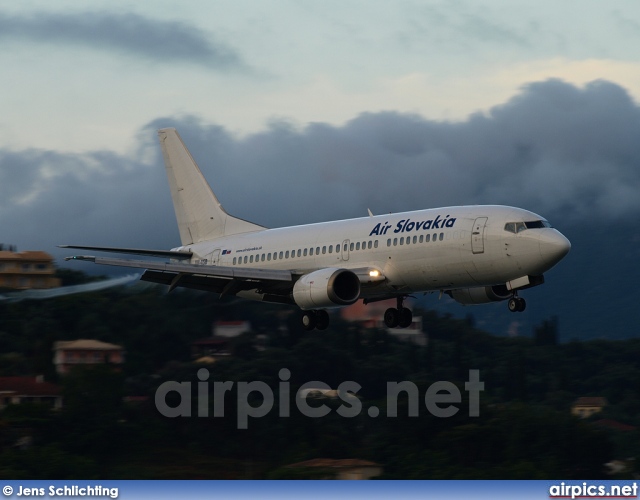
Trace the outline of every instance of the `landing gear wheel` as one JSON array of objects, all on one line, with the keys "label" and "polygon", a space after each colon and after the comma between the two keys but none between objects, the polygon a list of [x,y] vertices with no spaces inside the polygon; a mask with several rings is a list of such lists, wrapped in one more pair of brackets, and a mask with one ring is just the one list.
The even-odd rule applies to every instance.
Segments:
[{"label": "landing gear wheel", "polygon": [[398,325],[402,328],[406,328],[410,326],[412,324],[413,320],[412,316],[412,312],[410,309],[406,308],[402,308],[399,312],[399,320]]},{"label": "landing gear wheel", "polygon": [[302,324],[304,328],[308,331],[309,331],[313,330],[316,326],[317,321],[316,319],[316,315],[314,311],[306,311],[303,313],[302,320]]},{"label": "landing gear wheel", "polygon": [[519,306],[518,299],[516,298],[512,298],[508,300],[508,307],[509,311],[513,312],[517,312],[519,310]]},{"label": "landing gear wheel", "polygon": [[316,329],[321,330],[326,330],[329,325],[330,320],[327,311],[323,310],[319,310],[317,311],[316,312]]},{"label": "landing gear wheel", "polygon": [[523,312],[526,308],[526,302],[523,298],[514,297],[508,300],[508,309],[512,312]]},{"label": "landing gear wheel", "polygon": [[389,328],[395,328],[399,325],[400,319],[400,315],[397,309],[393,308],[390,308],[385,311],[384,316],[384,321],[385,325]]},{"label": "landing gear wheel", "polygon": [[405,328],[411,325],[412,321],[412,312],[407,308],[403,307],[403,301],[408,296],[396,296],[397,304],[397,308],[390,308],[385,311],[384,320],[385,325],[389,328],[394,328],[398,327]]}]

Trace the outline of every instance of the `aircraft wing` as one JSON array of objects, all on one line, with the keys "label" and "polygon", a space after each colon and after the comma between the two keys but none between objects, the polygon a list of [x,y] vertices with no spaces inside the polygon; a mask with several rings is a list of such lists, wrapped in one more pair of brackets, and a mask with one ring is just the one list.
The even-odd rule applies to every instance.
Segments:
[{"label": "aircraft wing", "polygon": [[[68,260],[87,261],[95,264],[145,269],[140,280],[169,286],[171,291],[177,286],[213,292],[223,295],[234,295],[241,291],[254,290],[263,295],[262,300],[270,302],[292,303],[291,292],[294,283],[305,271],[279,270],[207,265],[138,260],[80,255],[64,258]],[[360,268],[350,270],[357,275],[365,290],[382,282],[385,278],[372,268]],[[161,256],[163,251],[142,250],[142,255]],[[184,254],[189,252],[163,252],[173,257],[175,253]],[[105,251],[104,247],[81,247],[87,248]],[[117,249],[124,253],[131,253],[129,249]]]},{"label": "aircraft wing", "polygon": [[181,260],[189,260],[192,256],[192,252],[182,251],[175,251],[139,249],[127,248],[104,247],[88,246],[66,245],[59,245],[58,248],[67,248],[105,252],[114,253],[120,253],[138,255],[153,257],[171,258]]},{"label": "aircraft wing", "polygon": [[276,270],[262,269],[176,263],[171,263],[78,255],[65,258],[65,260],[76,260],[93,262],[97,264],[146,269],[140,280],[169,285],[171,290],[178,286],[216,292],[222,294],[234,294],[242,290],[248,290],[259,289],[268,294],[280,295],[282,291],[291,289],[294,278],[293,274],[287,270]]}]

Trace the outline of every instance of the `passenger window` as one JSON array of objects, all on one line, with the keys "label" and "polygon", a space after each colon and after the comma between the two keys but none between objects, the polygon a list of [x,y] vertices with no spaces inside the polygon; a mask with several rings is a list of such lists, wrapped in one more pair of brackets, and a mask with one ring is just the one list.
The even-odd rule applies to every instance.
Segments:
[{"label": "passenger window", "polygon": [[391,245],[391,241],[390,237],[387,241],[387,246],[390,247]]},{"label": "passenger window", "polygon": [[360,242],[357,242],[355,248],[356,250],[360,250]]},{"label": "passenger window", "polygon": [[310,256],[313,256],[314,254],[314,249],[312,248],[310,248]]},{"label": "passenger window", "polygon": [[289,251],[286,251],[285,256],[286,259],[290,258],[289,257]]},{"label": "passenger window", "polygon": [[244,262],[246,265],[248,261],[248,257],[246,256],[244,256]]},{"label": "passenger window", "polygon": [[253,263],[254,259],[254,257],[255,256],[251,255],[249,261],[251,263]]},{"label": "passenger window", "polygon": [[319,255],[320,253],[320,247],[316,247],[316,255]]},{"label": "passenger window", "polygon": [[378,248],[378,240],[375,240],[374,244],[374,248]]},{"label": "passenger window", "polygon": [[417,236],[414,236],[413,239],[413,244],[416,244],[417,242]]},{"label": "passenger window", "polygon": [[303,248],[303,255],[305,258],[308,254],[308,251],[306,247],[304,250]]},{"label": "passenger window", "polygon": [[343,251],[346,252],[348,249],[348,245],[345,243],[343,247]]},{"label": "passenger window", "polygon": [[443,241],[444,237],[444,233],[440,233],[439,238],[440,241]]},{"label": "passenger window", "polygon": [[322,248],[322,253],[323,255],[326,254],[326,250],[327,248],[328,247],[324,246]]},{"label": "passenger window", "polygon": [[329,254],[333,253],[333,245],[330,245],[329,248]]},{"label": "passenger window", "polygon": [[268,253],[267,256],[267,261],[271,261],[271,253]]},{"label": "passenger window", "polygon": [[420,235],[419,238],[419,243],[423,243],[423,235]]},{"label": "passenger window", "polygon": [[264,262],[265,260],[265,256],[264,252],[261,256],[261,261]]},{"label": "passenger window", "polygon": [[233,265],[236,265],[237,258],[235,256],[233,259]]},{"label": "passenger window", "polygon": [[298,249],[297,252],[297,257],[301,257],[301,249]]},{"label": "passenger window", "polygon": [[397,246],[398,240],[398,238],[394,238],[393,243],[394,246]]},{"label": "passenger window", "polygon": [[283,251],[279,252],[279,259],[282,260],[283,258],[283,252],[281,252]]},{"label": "passenger window", "polygon": [[426,234],[428,235],[425,235],[425,242],[430,242],[430,234]]},{"label": "passenger window", "polygon": [[354,249],[354,244],[352,241],[350,244],[350,251],[353,251]]},{"label": "passenger window", "polygon": [[401,237],[400,240],[400,245],[403,245],[404,243],[404,237]]}]

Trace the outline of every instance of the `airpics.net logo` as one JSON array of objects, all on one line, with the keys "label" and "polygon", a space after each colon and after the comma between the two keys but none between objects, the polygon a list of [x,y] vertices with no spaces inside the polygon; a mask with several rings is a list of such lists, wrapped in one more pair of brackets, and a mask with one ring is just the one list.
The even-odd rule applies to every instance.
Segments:
[{"label": "airpics.net logo", "polygon": [[[197,396],[196,409],[197,417],[210,417],[210,396],[212,395],[213,417],[224,417],[226,396],[233,391],[235,384],[237,429],[247,429],[251,418],[260,418],[269,414],[276,404],[273,389],[263,381],[242,382],[224,381],[209,381],[210,373],[205,367],[197,371],[198,381],[195,390]],[[386,382],[386,418],[398,417],[398,398],[406,395],[408,417],[418,417],[420,413],[421,398],[428,413],[439,418],[451,417],[457,414],[463,401],[462,392],[456,384],[448,381],[436,381],[427,388],[422,399],[417,384],[410,381],[397,382]],[[296,392],[294,400],[297,410],[303,415],[310,418],[320,418],[328,415],[334,410],[341,417],[352,418],[362,414],[363,406],[358,393],[363,387],[355,381],[344,381],[334,390],[323,381],[311,381],[302,385]],[[155,406],[162,415],[169,418],[192,417],[193,389],[191,382],[166,381],[159,386],[155,394]],[[278,417],[288,418],[291,413],[291,372],[286,368],[279,370],[278,397]],[[469,370],[469,379],[464,384],[464,391],[468,392],[469,417],[479,417],[480,392],[484,390],[484,383],[480,379],[479,370]],[[381,412],[377,406],[368,406],[367,415],[372,418],[378,417]],[[327,399],[340,400],[339,408],[332,408],[323,402]],[[312,398],[321,401],[319,405],[310,405]]]},{"label": "airpics.net logo", "polygon": [[622,485],[610,484],[612,485],[596,485],[585,482],[578,484],[567,484],[563,482],[558,485],[554,485],[549,488],[549,498],[554,499],[584,499],[589,498],[594,499],[598,498],[603,499],[610,499],[614,498],[623,499],[630,499],[638,497],[638,487],[637,483]]}]

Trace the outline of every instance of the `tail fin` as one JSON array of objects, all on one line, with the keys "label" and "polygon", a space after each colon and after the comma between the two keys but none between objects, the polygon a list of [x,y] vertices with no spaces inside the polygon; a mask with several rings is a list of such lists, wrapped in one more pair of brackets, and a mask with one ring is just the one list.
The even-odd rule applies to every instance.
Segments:
[{"label": "tail fin", "polygon": [[158,131],[159,138],[163,154],[182,245],[187,245],[223,236],[256,231],[266,228],[234,217],[228,214],[223,208],[208,184],[177,132],[174,128],[165,128]]}]

